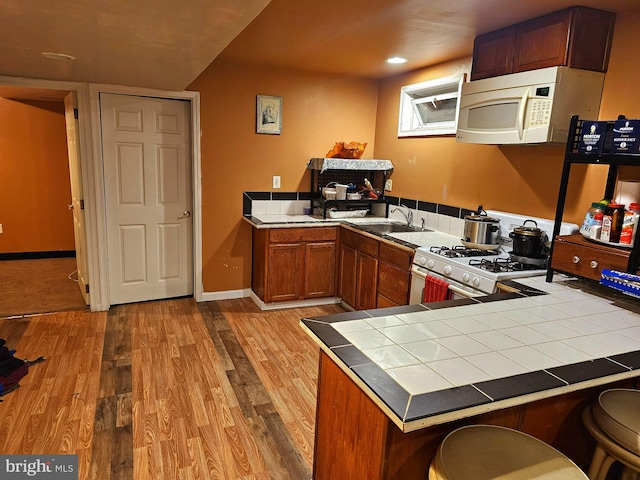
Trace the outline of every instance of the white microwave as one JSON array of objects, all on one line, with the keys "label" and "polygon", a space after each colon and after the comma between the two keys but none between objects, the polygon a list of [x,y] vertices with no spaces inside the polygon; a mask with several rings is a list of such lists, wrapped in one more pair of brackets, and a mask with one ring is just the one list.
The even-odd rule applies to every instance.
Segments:
[{"label": "white microwave", "polygon": [[473,81],[463,84],[459,104],[459,115],[456,136],[458,142],[482,144],[511,144],[566,143],[571,115],[578,115],[582,118],[597,120],[604,81],[604,73],[561,67],[551,67],[535,70]]}]

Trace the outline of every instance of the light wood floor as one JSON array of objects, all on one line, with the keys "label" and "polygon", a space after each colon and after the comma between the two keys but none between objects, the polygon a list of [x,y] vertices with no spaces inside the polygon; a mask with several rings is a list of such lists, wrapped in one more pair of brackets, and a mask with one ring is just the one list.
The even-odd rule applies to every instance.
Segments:
[{"label": "light wood floor", "polygon": [[31,366],[19,389],[0,398],[0,453],[7,454],[75,453],[79,458],[79,479],[185,479],[311,479],[318,349],[298,326],[300,318],[344,311],[338,305],[262,312],[248,299],[195,304],[194,299],[176,299],[113,307],[109,312],[68,312],[0,321],[0,333],[19,358],[47,357],[47,361]]}]

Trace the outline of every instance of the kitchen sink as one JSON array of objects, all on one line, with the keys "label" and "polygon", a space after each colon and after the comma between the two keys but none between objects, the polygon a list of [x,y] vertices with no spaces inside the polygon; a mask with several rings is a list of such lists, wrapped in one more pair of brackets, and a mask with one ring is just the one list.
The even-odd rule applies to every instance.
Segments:
[{"label": "kitchen sink", "polygon": [[382,234],[398,233],[409,232],[426,232],[431,230],[421,230],[420,228],[404,224],[396,223],[379,223],[375,224],[367,224],[361,225],[365,228],[374,232]]}]

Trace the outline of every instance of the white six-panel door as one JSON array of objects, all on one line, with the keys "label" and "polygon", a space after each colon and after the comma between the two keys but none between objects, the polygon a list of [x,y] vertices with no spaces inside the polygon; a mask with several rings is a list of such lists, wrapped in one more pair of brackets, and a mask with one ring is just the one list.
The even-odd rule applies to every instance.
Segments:
[{"label": "white six-panel door", "polygon": [[104,167],[110,304],[118,304],[193,294],[192,227],[191,210],[192,206],[189,102],[185,101],[102,93],[100,97]]}]

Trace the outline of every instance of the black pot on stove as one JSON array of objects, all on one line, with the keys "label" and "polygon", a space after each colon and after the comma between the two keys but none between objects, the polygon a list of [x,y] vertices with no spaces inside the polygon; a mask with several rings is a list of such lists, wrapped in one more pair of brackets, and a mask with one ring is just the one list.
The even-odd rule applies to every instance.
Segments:
[{"label": "black pot on stove", "polygon": [[[522,226],[515,227],[509,235],[513,242],[512,251],[513,255],[520,257],[533,258],[545,258],[549,252],[548,245],[548,238],[545,231],[537,227],[537,223],[533,220],[525,220]],[[527,222],[531,222],[535,226],[527,226]]]}]

